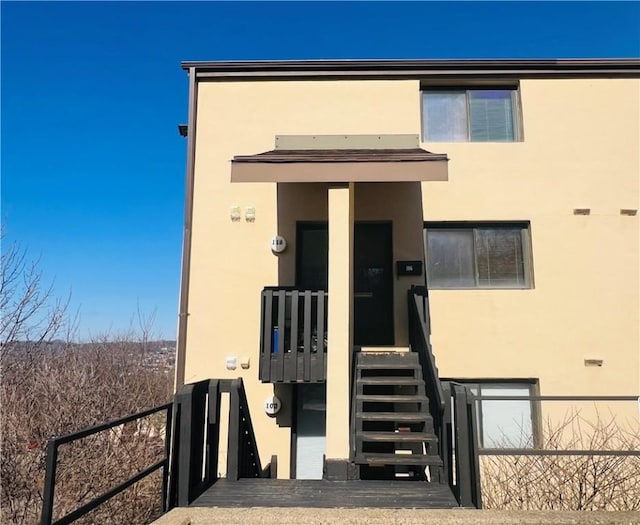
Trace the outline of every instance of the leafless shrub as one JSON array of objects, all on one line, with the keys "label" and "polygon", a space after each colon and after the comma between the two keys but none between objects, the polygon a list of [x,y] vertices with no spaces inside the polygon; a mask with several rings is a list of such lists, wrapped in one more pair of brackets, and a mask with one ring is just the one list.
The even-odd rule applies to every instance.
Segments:
[{"label": "leafless shrub", "polygon": [[[579,455],[565,456],[522,456],[481,456],[482,486],[483,502],[486,508],[517,510],[602,510],[625,511],[640,510],[640,456]],[[573,412],[559,422],[545,421],[540,448],[550,450],[640,450],[640,429],[618,424],[614,416],[604,418],[596,413],[595,418],[585,417],[579,412]]]},{"label": "leafless shrub", "polygon": [[[42,504],[45,467],[45,448],[47,439],[95,425],[165,403],[171,398],[172,372],[149,365],[149,320],[141,317],[139,335],[101,336],[86,344],[72,343],[74,321],[69,321],[67,300],[57,300],[51,286],[45,286],[37,264],[27,262],[25,252],[13,245],[3,252],[0,282],[0,355],[2,370],[0,393],[2,445],[0,452],[0,509],[2,523],[33,524],[38,522]],[[60,446],[54,518],[64,515],[160,460],[164,449],[164,415],[160,413],[131,424],[68,444]],[[158,513],[160,502],[160,475],[154,474],[91,513],[84,523],[145,523]]]}]

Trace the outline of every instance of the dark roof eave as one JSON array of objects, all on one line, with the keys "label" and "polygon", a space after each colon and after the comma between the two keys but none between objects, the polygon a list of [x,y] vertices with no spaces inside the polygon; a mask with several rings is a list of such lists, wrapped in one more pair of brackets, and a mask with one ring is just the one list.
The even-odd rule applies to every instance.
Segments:
[{"label": "dark roof eave", "polygon": [[327,78],[373,78],[377,77],[416,78],[427,76],[488,76],[492,75],[533,76],[537,77],[565,75],[576,76],[609,76],[640,77],[640,58],[612,58],[610,59],[544,59],[448,60],[305,60],[245,61],[182,61],[182,68],[186,70],[194,68],[197,75],[206,78],[249,79],[318,77]]}]

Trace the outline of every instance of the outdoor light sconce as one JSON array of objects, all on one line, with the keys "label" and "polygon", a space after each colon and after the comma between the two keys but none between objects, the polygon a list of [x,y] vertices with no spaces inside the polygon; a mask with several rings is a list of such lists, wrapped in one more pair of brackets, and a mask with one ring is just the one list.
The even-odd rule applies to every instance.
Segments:
[{"label": "outdoor light sconce", "polygon": [[245,220],[248,222],[254,222],[255,220],[255,208],[253,207],[247,207],[245,210]]},{"label": "outdoor light sconce", "polygon": [[234,370],[236,369],[238,364],[238,360],[236,356],[227,356],[225,361],[226,367],[229,370]]},{"label": "outdoor light sconce", "polygon": [[236,205],[235,205],[231,207],[230,213],[230,217],[233,222],[237,222],[240,221],[241,217],[241,211],[240,206]]}]

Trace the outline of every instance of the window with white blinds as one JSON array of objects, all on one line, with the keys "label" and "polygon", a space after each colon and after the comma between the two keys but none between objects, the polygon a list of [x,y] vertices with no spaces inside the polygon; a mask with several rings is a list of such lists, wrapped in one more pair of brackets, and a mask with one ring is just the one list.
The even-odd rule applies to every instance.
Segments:
[{"label": "window with white blinds", "polygon": [[431,288],[531,288],[531,253],[529,229],[528,224],[493,224],[471,225],[467,223],[439,223],[426,225],[425,238],[427,269],[427,284]]},{"label": "window with white blinds", "polygon": [[433,142],[513,142],[521,140],[519,135],[518,94],[517,89],[473,89],[467,90],[440,89],[422,91],[423,137],[424,141]]}]

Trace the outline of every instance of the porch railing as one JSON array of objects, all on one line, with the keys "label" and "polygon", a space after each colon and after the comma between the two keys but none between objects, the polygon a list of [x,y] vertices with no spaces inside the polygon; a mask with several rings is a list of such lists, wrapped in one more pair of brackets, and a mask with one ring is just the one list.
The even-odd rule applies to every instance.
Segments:
[{"label": "porch railing", "polygon": [[443,427],[443,420],[445,408],[445,395],[441,384],[430,341],[430,318],[427,292],[425,287],[412,286],[408,293],[409,323],[409,338],[411,350],[418,354],[422,370],[426,393],[429,400],[429,408],[433,419],[435,433],[439,441],[439,451],[443,461],[443,467],[440,473],[441,478],[451,478],[451,471],[446,452],[449,443],[449,439]]},{"label": "porch railing", "polygon": [[[168,476],[169,456],[169,448],[171,440],[172,416],[172,402],[102,424],[72,433],[49,439],[47,444],[46,459],[46,469],[43,496],[43,502],[40,525],[64,525],[69,524],[79,519],[136,483],[151,475],[158,470],[162,470],[162,479],[161,504],[163,513],[167,508],[167,502],[165,498]],[[164,416],[163,434],[164,444],[164,453],[161,459],[114,487],[80,506],[71,512],[54,520],[54,499],[58,469],[59,447],[105,432],[111,432],[118,427],[122,428],[129,424],[137,424],[142,420],[159,413]],[[144,429],[141,433],[143,443],[146,436]],[[134,434],[130,439],[135,443],[137,438]]]},{"label": "porch railing", "polygon": [[418,354],[422,369],[426,393],[429,399],[429,410],[433,419],[434,431],[438,439],[438,452],[444,465],[434,473],[435,480],[449,485],[461,506],[482,508],[478,451],[476,409],[472,392],[464,385],[449,383],[445,387],[440,379],[430,341],[430,318],[427,288],[414,286],[408,291],[409,315],[409,337],[411,350]]},{"label": "porch railing", "polygon": [[175,395],[174,432],[171,472],[168,497],[169,507],[189,505],[218,479],[218,463],[221,415],[220,411],[222,394],[229,394],[229,418],[226,475],[226,479],[233,480],[245,478],[276,477],[276,460],[273,456],[269,465],[263,469],[261,465],[242,378],[232,379],[209,379],[186,385]]},{"label": "porch railing", "polygon": [[267,383],[322,382],[326,381],[327,325],[327,293],[323,291],[304,290],[290,287],[267,287],[262,291],[260,351],[260,381]]}]

